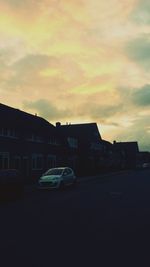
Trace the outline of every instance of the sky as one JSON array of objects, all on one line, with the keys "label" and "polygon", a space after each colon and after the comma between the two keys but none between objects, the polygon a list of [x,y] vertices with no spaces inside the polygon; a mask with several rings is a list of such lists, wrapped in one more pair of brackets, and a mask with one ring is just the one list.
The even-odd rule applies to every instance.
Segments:
[{"label": "sky", "polygon": [[140,150],[150,150],[150,0],[144,0],[31,0],[0,0],[0,102],[5,104],[45,118],[52,124],[59,121],[63,124],[68,123],[78,123],[97,122],[102,138],[111,142],[115,141],[138,141]]}]

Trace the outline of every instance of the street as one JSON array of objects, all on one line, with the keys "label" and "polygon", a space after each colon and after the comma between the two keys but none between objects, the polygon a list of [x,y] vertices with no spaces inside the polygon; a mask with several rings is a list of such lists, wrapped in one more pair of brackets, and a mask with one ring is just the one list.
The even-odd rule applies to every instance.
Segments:
[{"label": "street", "polygon": [[79,266],[135,266],[138,264],[142,266],[149,266],[150,232],[150,170],[141,170],[135,171],[123,172],[117,175],[107,175],[106,179],[98,179],[91,181],[80,183],[75,187],[66,188],[62,191],[43,191],[33,190],[25,192],[24,199],[15,201],[10,203],[2,203],[0,206],[1,234],[0,245],[2,267],[13,265],[14,266],[33,266]]}]

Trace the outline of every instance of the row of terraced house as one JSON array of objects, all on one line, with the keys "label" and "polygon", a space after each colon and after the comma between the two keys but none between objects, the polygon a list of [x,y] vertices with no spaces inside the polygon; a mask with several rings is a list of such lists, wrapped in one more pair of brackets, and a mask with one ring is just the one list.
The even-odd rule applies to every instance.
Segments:
[{"label": "row of terraced house", "polygon": [[134,167],[137,163],[139,155],[139,151],[137,142],[118,143],[114,142],[113,144],[102,139],[96,123],[72,124],[61,125],[58,121],[55,126],[53,125],[43,118],[38,116],[27,113],[18,109],[13,108],[3,104],[0,104],[0,169],[18,169],[26,181],[34,182],[44,171],[50,168],[60,166],[69,166],[73,168],[78,175],[85,175],[96,174],[111,169],[117,169],[129,167]]}]

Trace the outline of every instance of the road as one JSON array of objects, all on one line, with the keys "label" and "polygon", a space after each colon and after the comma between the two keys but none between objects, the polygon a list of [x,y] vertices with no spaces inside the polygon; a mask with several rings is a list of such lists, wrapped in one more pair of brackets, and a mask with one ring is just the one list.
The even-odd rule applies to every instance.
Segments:
[{"label": "road", "polygon": [[150,242],[150,170],[144,170],[140,171],[133,171],[122,173],[118,175],[109,175],[104,179],[90,181],[81,183],[74,188],[67,188],[61,192],[57,191],[29,191],[25,192],[24,199],[8,203],[1,204],[0,208],[1,230],[0,249],[1,255],[0,259],[2,267],[9,266],[31,267],[46,266],[131,266],[135,266],[138,264],[142,266],[150,266],[149,254]]}]

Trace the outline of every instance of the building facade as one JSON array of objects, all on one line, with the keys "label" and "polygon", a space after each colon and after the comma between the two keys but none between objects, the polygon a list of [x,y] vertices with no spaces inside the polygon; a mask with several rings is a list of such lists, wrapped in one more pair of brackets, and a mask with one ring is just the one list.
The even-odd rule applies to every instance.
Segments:
[{"label": "building facade", "polygon": [[62,124],[58,123],[56,123],[56,127],[61,136],[65,138],[67,138],[69,150],[69,158],[70,160],[72,156],[72,164],[74,161],[74,164],[77,174],[82,175],[92,174],[97,173],[100,169],[100,158],[102,154],[103,148],[103,143],[96,123],[73,124],[60,125]]},{"label": "building facade", "polygon": [[46,169],[57,166],[63,163],[62,156],[62,150],[63,144],[61,144],[61,139],[58,135],[54,126],[47,121],[40,117],[32,115],[22,111],[0,104],[0,169],[19,169],[25,180],[30,180],[34,181],[35,178],[41,175]]},{"label": "building facade", "polygon": [[[137,142],[115,142],[112,144],[107,141],[102,139],[96,123],[70,124],[62,125],[58,122],[55,126],[39,116],[30,114],[0,103],[0,169],[18,169],[26,182],[35,182],[41,174],[51,167],[64,166],[72,167],[77,175],[92,175],[111,170],[131,168],[135,167],[139,158],[139,150]],[[145,153],[146,160],[142,159],[148,162],[149,154]]]}]

